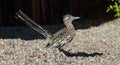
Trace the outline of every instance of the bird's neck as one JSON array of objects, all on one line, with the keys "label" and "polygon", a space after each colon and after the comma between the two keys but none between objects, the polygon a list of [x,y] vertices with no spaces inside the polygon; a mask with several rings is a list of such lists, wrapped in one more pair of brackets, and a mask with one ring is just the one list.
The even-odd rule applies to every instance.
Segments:
[{"label": "bird's neck", "polygon": [[68,30],[72,31],[75,30],[73,24],[71,23],[65,23],[65,25],[67,29]]}]

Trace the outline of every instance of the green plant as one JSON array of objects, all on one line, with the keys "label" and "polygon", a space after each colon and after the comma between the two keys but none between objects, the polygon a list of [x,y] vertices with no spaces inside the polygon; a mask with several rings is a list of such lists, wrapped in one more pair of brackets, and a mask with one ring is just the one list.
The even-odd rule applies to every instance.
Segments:
[{"label": "green plant", "polygon": [[120,17],[120,0],[112,0],[110,1],[114,4],[110,4],[107,9],[106,12],[110,12],[108,11],[112,10],[116,13],[115,16],[116,17]]}]

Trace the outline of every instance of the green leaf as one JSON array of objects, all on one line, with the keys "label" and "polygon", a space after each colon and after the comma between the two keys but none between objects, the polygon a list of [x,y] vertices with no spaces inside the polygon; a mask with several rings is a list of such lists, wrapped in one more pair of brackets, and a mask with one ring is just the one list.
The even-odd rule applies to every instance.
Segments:
[{"label": "green leaf", "polygon": [[110,7],[108,8],[113,9],[113,6],[111,5],[108,6]]},{"label": "green leaf", "polygon": [[110,10],[109,6],[106,11],[107,12],[111,11]]},{"label": "green leaf", "polygon": [[120,0],[118,0],[118,3],[120,3]]}]

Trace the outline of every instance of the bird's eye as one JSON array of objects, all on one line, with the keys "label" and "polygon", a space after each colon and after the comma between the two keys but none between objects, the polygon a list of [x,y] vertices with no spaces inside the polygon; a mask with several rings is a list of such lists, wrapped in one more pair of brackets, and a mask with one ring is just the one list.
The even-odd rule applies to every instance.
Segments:
[{"label": "bird's eye", "polygon": [[67,20],[69,20],[69,17],[64,18]]}]

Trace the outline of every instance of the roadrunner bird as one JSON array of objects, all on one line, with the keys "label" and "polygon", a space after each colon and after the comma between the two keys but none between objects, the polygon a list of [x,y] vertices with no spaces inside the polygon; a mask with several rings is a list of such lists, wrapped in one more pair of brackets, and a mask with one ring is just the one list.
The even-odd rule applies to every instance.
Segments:
[{"label": "roadrunner bird", "polygon": [[72,23],[72,21],[81,18],[79,17],[75,17],[69,14],[66,14],[63,18],[64,23],[66,27],[57,32],[58,33],[52,34],[50,33],[44,29],[39,25],[37,24],[25,14],[20,10],[16,13],[17,17],[18,18],[19,18],[24,21],[24,23],[28,24],[27,25],[41,34],[45,36],[47,41],[49,41],[49,42],[46,46],[46,47],[51,48],[58,48],[58,49],[62,47],[64,45],[72,40],[75,35],[75,31],[74,27]]}]

